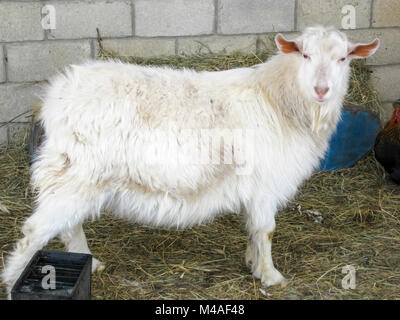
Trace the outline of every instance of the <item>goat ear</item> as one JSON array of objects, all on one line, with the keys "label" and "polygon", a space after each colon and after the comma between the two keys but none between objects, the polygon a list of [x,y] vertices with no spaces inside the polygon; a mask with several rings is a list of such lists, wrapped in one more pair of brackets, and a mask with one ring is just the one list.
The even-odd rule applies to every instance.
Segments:
[{"label": "goat ear", "polygon": [[286,54],[296,52],[300,52],[300,51],[299,47],[295,41],[289,41],[284,38],[281,34],[277,34],[275,37],[275,42],[279,51]]},{"label": "goat ear", "polygon": [[370,56],[375,53],[378,48],[380,43],[379,39],[375,39],[374,41],[368,44],[358,44],[352,45],[349,47],[349,51],[348,56],[352,58],[366,58]]}]

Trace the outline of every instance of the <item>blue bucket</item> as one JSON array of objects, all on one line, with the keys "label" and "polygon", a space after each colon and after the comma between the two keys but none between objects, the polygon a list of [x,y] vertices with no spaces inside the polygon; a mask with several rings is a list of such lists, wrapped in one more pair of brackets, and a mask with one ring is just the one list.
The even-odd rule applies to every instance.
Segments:
[{"label": "blue bucket", "polygon": [[373,148],[375,141],[377,135],[381,129],[380,122],[377,116],[366,110],[356,107],[346,107],[342,112],[341,117],[336,130],[330,140],[329,147],[325,157],[321,162],[320,171],[326,171],[349,167],[353,165],[369,151]]}]

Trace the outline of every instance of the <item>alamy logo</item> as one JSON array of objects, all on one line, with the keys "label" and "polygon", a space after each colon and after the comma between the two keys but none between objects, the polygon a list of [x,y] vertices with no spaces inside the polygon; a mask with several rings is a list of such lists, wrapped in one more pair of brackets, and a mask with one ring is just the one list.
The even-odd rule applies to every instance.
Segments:
[{"label": "alamy logo", "polygon": [[342,268],[342,273],[347,275],[342,279],[342,288],[347,290],[348,289],[356,289],[356,271],[353,265],[347,265]]},{"label": "alamy logo", "polygon": [[345,29],[355,29],[356,27],[356,10],[354,6],[350,5],[346,5],[342,7],[341,12],[343,15],[341,22],[342,28]]},{"label": "alamy logo", "polygon": [[42,267],[41,272],[42,274],[46,274],[42,279],[41,285],[42,283],[42,288],[46,290],[52,289],[52,290],[56,289],[56,272],[55,267],[50,265],[47,265]]},{"label": "alamy logo", "polygon": [[46,5],[42,7],[41,11],[42,15],[41,24],[43,29],[46,30],[52,30],[56,29],[56,11],[54,6],[52,5]]},{"label": "alamy logo", "polygon": [[146,151],[142,155],[142,160],[150,165],[224,165],[235,165],[235,173],[238,175],[247,175],[252,173],[254,162],[254,154],[255,152],[254,141],[256,137],[254,130],[250,129],[183,129],[181,130],[171,129],[165,130],[142,130],[141,134],[144,138],[147,145]]}]

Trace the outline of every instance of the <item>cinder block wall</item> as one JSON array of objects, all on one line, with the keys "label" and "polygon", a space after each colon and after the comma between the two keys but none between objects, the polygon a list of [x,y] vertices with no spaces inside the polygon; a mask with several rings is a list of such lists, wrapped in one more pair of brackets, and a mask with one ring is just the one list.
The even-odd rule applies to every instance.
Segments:
[{"label": "cinder block wall", "polygon": [[[254,52],[260,49],[258,38],[263,38],[270,33],[281,32],[293,37],[306,26],[316,24],[334,25],[342,30],[342,6],[353,5],[356,11],[356,30],[345,30],[351,40],[367,42],[379,36],[382,45],[377,54],[367,60],[373,72],[373,81],[380,94],[387,120],[391,112],[390,102],[400,98],[400,0],[130,0],[101,0],[97,1],[79,0],[61,1],[18,0],[14,1],[0,1],[0,126],[28,109],[43,81],[68,64],[79,63],[97,56],[96,28],[100,29],[105,48],[110,48],[122,55],[134,55],[146,57],[164,55],[189,54],[208,51],[207,47],[214,52],[230,52],[236,50]],[[0,128],[0,144],[6,144],[19,139],[28,125],[26,116],[21,116],[8,125]],[[41,10],[46,5],[52,5],[55,10],[56,25],[54,30],[46,30],[41,23],[49,14]]]}]

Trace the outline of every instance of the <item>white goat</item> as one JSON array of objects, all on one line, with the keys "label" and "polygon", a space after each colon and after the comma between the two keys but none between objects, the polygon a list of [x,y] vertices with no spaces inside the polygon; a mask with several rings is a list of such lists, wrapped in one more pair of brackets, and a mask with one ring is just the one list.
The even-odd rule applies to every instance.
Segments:
[{"label": "white goat", "polygon": [[[331,28],[311,27],[293,41],[289,41],[279,34],[274,38],[280,52],[265,63],[253,67],[217,72],[199,72],[158,67],[146,67],[111,61],[72,66],[52,80],[44,99],[40,115],[47,137],[32,168],[32,183],[38,194],[35,212],[27,220],[22,229],[24,236],[8,259],[2,276],[5,283],[11,288],[33,254],[54,237],[60,236],[69,251],[90,253],[81,224],[88,218],[99,218],[102,211],[107,210],[135,222],[156,226],[186,227],[201,223],[225,212],[245,212],[250,239],[246,253],[246,261],[255,277],[260,278],[263,285],[285,284],[286,280],[274,267],[271,255],[271,240],[275,225],[275,215],[295,194],[301,183],[310,176],[327,149],[329,139],[337,124],[344,96],[348,86],[350,59],[369,57],[379,46],[379,39],[369,44],[350,44],[344,34]],[[233,135],[234,130],[253,132],[252,140],[248,139],[244,149],[252,145],[255,152],[242,163],[236,159],[223,163],[199,164],[197,150],[205,146],[208,154],[208,140],[196,140],[181,135],[186,128],[198,135],[203,129],[214,130],[218,129]],[[223,142],[225,158],[243,152],[240,147]],[[161,155],[165,163],[152,162],[156,154]],[[95,258],[92,270],[99,269],[103,265]],[[213,145],[211,152],[220,153],[220,146]],[[237,170],[244,166],[252,168],[239,174]],[[176,154],[185,162],[173,162]]]}]

